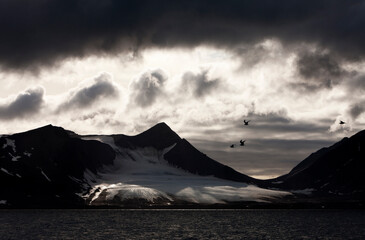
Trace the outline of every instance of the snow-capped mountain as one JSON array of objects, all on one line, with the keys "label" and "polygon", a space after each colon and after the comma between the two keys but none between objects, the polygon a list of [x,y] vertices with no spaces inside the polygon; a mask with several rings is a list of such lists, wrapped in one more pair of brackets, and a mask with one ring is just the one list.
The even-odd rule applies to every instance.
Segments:
[{"label": "snow-capped mountain", "polygon": [[254,186],[255,180],[211,159],[196,149],[184,139],[182,139],[164,123],[160,123],[148,130],[136,136],[117,135],[105,136],[80,136],[72,132],[50,125],[30,131],[0,138],[0,200],[14,206],[42,206],[105,205],[122,206],[155,205],[171,205],[191,203],[196,204],[207,204],[243,201],[263,201],[291,194],[287,192],[264,189]]},{"label": "snow-capped mountain", "polygon": [[116,135],[95,135],[81,136],[61,128],[50,125],[22,133],[0,136],[0,207],[74,207],[97,206],[135,207],[158,206],[182,206],[194,204],[225,204],[255,202],[261,203],[298,201],[298,196],[305,196],[305,201],[311,198],[315,201],[364,201],[365,177],[365,130],[350,138],[346,138],[331,147],[322,149],[308,157],[289,173],[278,178],[264,181],[252,178],[214,160],[199,151],[186,140],[181,138],[164,123],[160,123],[150,129],[136,136]]}]

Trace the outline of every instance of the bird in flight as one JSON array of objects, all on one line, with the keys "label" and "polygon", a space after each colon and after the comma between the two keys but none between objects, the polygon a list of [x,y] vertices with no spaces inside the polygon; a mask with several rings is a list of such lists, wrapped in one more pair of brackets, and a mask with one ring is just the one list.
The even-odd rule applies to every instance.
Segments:
[{"label": "bird in flight", "polygon": [[246,140],[240,140],[240,146],[244,146]]},{"label": "bird in flight", "polygon": [[249,125],[247,124],[251,121],[250,120],[246,121],[247,120],[243,120],[244,124],[245,125]]},{"label": "bird in flight", "polygon": [[345,122],[341,120],[340,121],[339,125],[340,124],[341,125],[345,124]]},{"label": "bird in flight", "polygon": [[230,145],[230,148],[234,148],[235,146],[235,144]]}]

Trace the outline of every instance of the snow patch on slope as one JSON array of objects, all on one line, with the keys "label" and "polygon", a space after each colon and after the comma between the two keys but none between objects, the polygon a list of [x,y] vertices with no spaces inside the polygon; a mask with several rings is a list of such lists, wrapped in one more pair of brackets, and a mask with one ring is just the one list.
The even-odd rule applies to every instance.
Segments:
[{"label": "snow patch on slope", "polygon": [[0,170],[7,174],[11,176],[15,176],[14,175],[10,173],[10,172],[3,168],[0,169]]},{"label": "snow patch on slope", "polygon": [[9,146],[10,146],[15,154],[16,151],[15,140],[12,140],[8,138],[5,138],[6,142],[3,146],[2,148],[4,149]]},{"label": "snow patch on slope", "polygon": [[50,182],[51,182],[50,178],[44,173],[42,169],[40,169],[42,175]]},{"label": "snow patch on slope", "polygon": [[212,176],[201,176],[192,174],[184,170],[172,166],[162,157],[175,146],[173,145],[161,151],[155,149],[150,147],[135,149],[120,148],[115,145],[112,137],[102,136],[98,136],[95,138],[88,137],[83,139],[94,139],[108,144],[116,151],[117,155],[113,166],[106,166],[98,172],[98,176],[87,171],[84,175],[92,189],[89,193],[84,194],[84,198],[89,198],[93,193],[91,204],[104,194],[106,201],[113,200],[116,196],[122,200],[137,198],[142,198],[154,203],[154,199],[163,198],[172,201],[178,199],[195,203],[207,203],[211,204],[238,201],[263,201],[269,198],[280,197],[291,194],[287,192],[263,189],[252,185],[220,179]]},{"label": "snow patch on slope", "polygon": [[106,200],[112,200],[116,196],[123,197],[123,199],[130,199],[141,198],[146,200],[150,202],[154,202],[154,200],[160,198],[160,197],[167,198],[167,199],[172,200],[168,195],[163,192],[157,190],[152,188],[140,186],[138,185],[132,185],[120,183],[116,184],[112,184],[108,186],[106,192],[107,190],[108,196],[107,194]]},{"label": "snow patch on slope", "polygon": [[16,160],[17,162],[19,158],[20,160],[21,156],[15,156],[10,153],[8,154],[10,155],[12,159],[11,160],[15,162]]}]

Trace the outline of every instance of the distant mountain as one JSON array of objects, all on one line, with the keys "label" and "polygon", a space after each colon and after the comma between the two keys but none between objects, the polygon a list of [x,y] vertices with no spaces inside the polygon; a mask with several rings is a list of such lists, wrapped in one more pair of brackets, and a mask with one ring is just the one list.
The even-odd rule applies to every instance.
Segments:
[{"label": "distant mountain", "polygon": [[313,190],[313,194],[322,195],[328,195],[348,197],[355,199],[365,199],[365,130],[356,134],[349,138],[344,138],[339,142],[327,148],[323,148],[312,154],[296,166],[287,174],[271,180],[267,181],[272,187],[289,190],[304,190],[302,189]]},{"label": "distant mountain", "polygon": [[[163,178],[167,181],[171,180],[171,176],[175,176],[174,181],[186,181],[193,178],[195,186],[183,185],[184,188],[198,186],[204,188],[200,180],[217,183],[224,180],[215,180],[214,177],[241,182],[236,184],[239,188],[255,180],[211,159],[196,149],[185,140],[181,138],[164,123],[160,123],[144,132],[135,136],[118,135],[102,136],[81,136],[62,128],[49,125],[22,133],[0,137],[0,206],[5,204],[10,206],[31,207],[79,207],[85,204],[108,205],[117,205],[128,203],[145,204],[150,201],[163,204],[170,202],[197,202],[201,200],[191,199],[182,194],[184,200],[177,198],[172,190],[167,193],[150,188],[139,188],[142,194],[137,194],[135,184],[126,192],[119,189],[116,198],[108,199],[110,188],[100,189],[99,182],[107,181],[111,187],[132,180],[147,181]],[[117,178],[109,182],[106,178],[114,174]],[[171,189],[176,189],[176,183]],[[139,163],[138,167],[132,165]],[[128,176],[127,180],[122,178]]]},{"label": "distant mountain", "polygon": [[92,135],[82,136],[62,128],[49,125],[29,131],[12,135],[4,135],[0,137],[0,207],[61,207],[112,206],[118,207],[183,206],[214,204],[233,204],[242,203],[244,207],[249,203],[263,204],[274,203],[284,204],[302,201],[305,192],[305,201],[323,202],[332,201],[364,201],[365,177],[365,131],[360,132],[350,138],[346,138],[330,147],[322,149],[308,157],[287,174],[272,180],[259,180],[252,178],[214,160],[198,150],[185,139],[180,138],[166,123],[160,123],[137,136],[117,135]]},{"label": "distant mountain", "polygon": [[256,180],[214,160],[199,151],[194,147],[185,139],[181,139],[169,126],[164,123],[160,123],[144,132],[135,136],[117,135],[113,135],[115,144],[120,147],[133,149],[147,147],[152,147],[158,150],[161,150],[175,144],[177,144],[163,156],[171,165],[185,170],[191,173],[203,176],[209,176],[211,175],[223,179],[248,183],[255,183]]}]

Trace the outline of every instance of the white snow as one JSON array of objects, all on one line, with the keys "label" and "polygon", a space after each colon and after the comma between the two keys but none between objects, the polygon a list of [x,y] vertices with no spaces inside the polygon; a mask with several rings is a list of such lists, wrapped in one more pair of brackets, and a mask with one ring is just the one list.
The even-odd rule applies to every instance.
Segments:
[{"label": "white snow", "polygon": [[21,175],[17,174],[15,174],[18,178],[22,178]]},{"label": "white snow", "polygon": [[111,200],[116,196],[123,200],[133,198],[137,198],[141,197],[151,202],[158,197],[163,197],[172,201],[173,197],[184,200],[197,203],[224,203],[230,201],[264,201],[264,199],[274,198],[292,194],[288,192],[263,189],[252,185],[220,179],[212,176],[201,176],[192,174],[181,169],[177,169],[169,164],[162,156],[174,146],[172,146],[162,151],[151,148],[142,148],[133,150],[118,148],[114,143],[111,137],[98,136],[98,138],[84,138],[87,139],[95,139],[108,144],[112,147],[117,150],[117,156],[114,162],[114,166],[105,166],[96,176],[87,170],[84,175],[93,190],[88,194],[84,194],[85,199],[95,192],[92,202],[96,200],[101,192],[107,193],[106,200]]},{"label": "white snow", "polygon": [[31,157],[32,154],[26,151],[23,153],[23,154],[28,157]]},{"label": "white snow", "polygon": [[2,168],[0,170],[11,176],[15,176],[6,170],[7,169]]},{"label": "white snow", "polygon": [[5,138],[6,142],[3,146],[3,149],[9,146],[12,147],[13,152],[15,153],[16,151],[15,140],[12,140],[8,138]]},{"label": "white snow", "polygon": [[7,201],[5,200],[0,200],[0,205],[6,205],[7,203]]},{"label": "white snow", "polygon": [[17,160],[21,158],[21,156],[15,156],[10,153],[8,154],[12,157],[12,161],[19,161]]},{"label": "white snow", "polygon": [[52,181],[48,178],[48,176],[42,171],[44,170],[40,169],[43,176],[50,182]]}]

